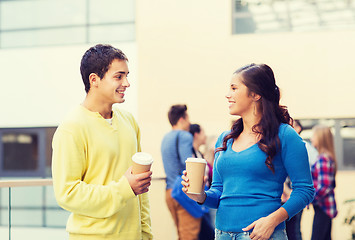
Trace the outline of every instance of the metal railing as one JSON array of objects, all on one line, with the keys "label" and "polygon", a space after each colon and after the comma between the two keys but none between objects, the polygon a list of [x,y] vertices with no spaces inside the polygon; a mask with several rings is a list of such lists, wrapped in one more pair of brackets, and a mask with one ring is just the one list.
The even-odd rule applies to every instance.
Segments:
[{"label": "metal railing", "polygon": [[[52,179],[20,179],[16,180],[0,180],[0,226],[4,227],[3,231],[8,231],[8,239],[16,238],[16,233],[20,230],[16,227],[32,227],[49,228],[51,232],[55,229],[65,228],[65,223],[69,213],[64,210],[57,205],[55,203],[54,193],[50,192],[53,190],[48,190],[48,187],[52,187],[53,183]],[[30,219],[23,216],[25,211],[32,211],[36,213],[41,212]],[[164,181],[165,177],[154,177],[151,181],[158,182]],[[47,215],[48,211],[56,214],[55,218],[55,222],[53,225],[53,219]],[[12,188],[20,188],[25,187],[31,195],[27,196],[28,193],[23,193],[24,189],[17,189],[16,191]],[[44,187],[39,191],[33,192],[31,187]],[[62,218],[57,221],[59,211],[63,212]],[[6,209],[6,204],[1,203],[1,200],[9,203]],[[36,204],[39,198],[42,198],[41,203]],[[5,212],[5,216],[1,216],[2,212]],[[19,225],[19,218],[23,221]],[[39,219],[42,223],[35,222]],[[6,239],[5,237],[1,236],[0,239]],[[8,221],[6,230],[6,220]],[[6,216],[6,210],[7,210],[8,216]],[[21,215],[20,218],[16,213]],[[36,205],[32,205],[35,201]],[[23,222],[25,218],[25,225]],[[20,191],[21,195],[18,195]],[[21,203],[19,204],[19,199]]]},{"label": "metal railing", "polygon": [[53,183],[52,179],[22,179],[20,180],[6,180],[0,181],[0,188],[8,188],[8,232],[9,240],[11,240],[11,228],[12,224],[11,213],[11,192],[12,188],[17,187],[22,187],[41,186],[51,186]]}]

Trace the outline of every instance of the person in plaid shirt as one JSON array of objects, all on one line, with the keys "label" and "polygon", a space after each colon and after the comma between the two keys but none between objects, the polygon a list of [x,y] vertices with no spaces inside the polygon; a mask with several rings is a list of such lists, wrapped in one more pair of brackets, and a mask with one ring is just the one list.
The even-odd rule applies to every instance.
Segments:
[{"label": "person in plaid shirt", "polygon": [[311,139],[312,143],[319,153],[318,158],[311,168],[311,172],[316,192],[313,202],[312,202],[315,213],[313,222],[312,235],[312,240],[331,240],[331,232],[332,218],[336,217],[337,213],[336,203],[334,194],[336,167],[336,161],[334,148],[333,137],[329,127],[317,125],[313,128],[313,135]]}]

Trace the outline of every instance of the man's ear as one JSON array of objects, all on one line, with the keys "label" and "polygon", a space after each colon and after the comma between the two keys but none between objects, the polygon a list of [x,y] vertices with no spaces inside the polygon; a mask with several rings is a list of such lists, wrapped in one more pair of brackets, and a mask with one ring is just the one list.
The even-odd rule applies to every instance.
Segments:
[{"label": "man's ear", "polygon": [[91,73],[89,76],[90,86],[93,87],[97,87],[99,83],[100,79],[98,75],[95,73]]}]

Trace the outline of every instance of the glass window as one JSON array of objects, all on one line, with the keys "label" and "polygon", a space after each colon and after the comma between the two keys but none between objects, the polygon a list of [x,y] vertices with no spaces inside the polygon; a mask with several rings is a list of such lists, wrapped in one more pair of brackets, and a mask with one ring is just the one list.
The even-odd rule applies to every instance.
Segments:
[{"label": "glass window", "polygon": [[2,135],[3,152],[2,154],[3,160],[3,166],[2,166],[4,170],[36,170],[38,167],[38,137],[36,134],[14,133],[6,133]]},{"label": "glass window", "polygon": [[237,34],[248,33],[262,33],[271,32],[292,31],[296,32],[305,31],[329,30],[344,29],[355,29],[355,21],[354,17],[355,5],[355,1],[321,0],[307,1],[309,0],[296,0],[274,1],[239,0],[233,0],[233,18],[232,23],[233,29],[233,33]]},{"label": "glass window", "polygon": [[84,43],[86,40],[86,27],[70,27],[72,28],[50,29],[42,29],[27,31],[15,31],[5,32],[1,34],[1,47],[4,48],[25,47],[38,46],[61,45],[76,44]]},{"label": "glass window", "polygon": [[90,0],[89,7],[89,24],[96,24],[111,23],[116,22],[114,23],[123,22],[121,23],[129,22],[131,23],[135,21],[135,1],[127,0]]},{"label": "glass window", "polygon": [[49,127],[44,129],[46,129],[46,133],[45,150],[45,163],[46,171],[45,176],[48,177],[52,177],[52,171],[51,173],[52,165],[52,140],[55,132],[57,128],[55,127]]},{"label": "glass window", "polygon": [[109,43],[123,41],[135,41],[135,1],[129,0],[24,0],[0,1],[0,48],[7,48],[60,45],[98,43]]},{"label": "glass window", "polygon": [[98,26],[94,26],[90,28],[89,37],[91,43],[108,43],[116,41],[133,41],[135,38],[135,33],[134,24],[121,24],[119,25],[112,25]]},{"label": "glass window", "polygon": [[1,17],[0,26],[2,30],[25,29],[51,27],[81,25],[85,24],[86,20],[86,0],[62,0],[58,1],[54,0],[42,0],[30,1],[5,1],[1,3]]},{"label": "glass window", "polygon": [[332,131],[334,138],[335,152],[336,152],[338,167],[339,170],[355,170],[355,119],[301,119],[300,121],[303,127],[303,130],[301,134],[302,138],[309,141],[312,135],[312,127],[318,124],[322,124],[330,127]]},{"label": "glass window", "polygon": [[52,150],[51,143],[56,127],[46,127],[42,128],[13,128],[9,129],[5,128],[0,128],[0,177],[26,177],[30,176],[43,177],[51,177],[51,160]]}]

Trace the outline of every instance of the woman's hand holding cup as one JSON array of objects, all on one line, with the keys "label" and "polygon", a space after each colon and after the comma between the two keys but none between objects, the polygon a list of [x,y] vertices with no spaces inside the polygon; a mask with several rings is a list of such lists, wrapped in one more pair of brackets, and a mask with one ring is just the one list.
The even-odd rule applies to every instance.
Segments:
[{"label": "woman's hand holding cup", "polygon": [[[181,183],[183,186],[182,190],[183,190],[188,197],[197,202],[203,204],[206,198],[206,194],[204,190],[199,194],[193,193],[188,193],[189,181],[188,177],[187,176],[187,171],[185,170],[184,169],[182,177],[183,181]],[[201,189],[204,189],[204,187],[207,181],[207,176],[204,176],[203,181],[203,188]]]}]

